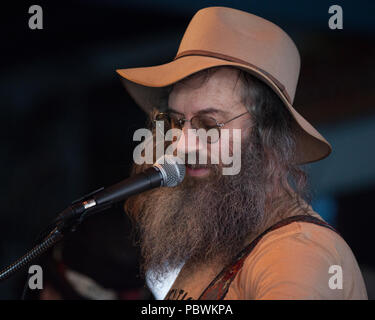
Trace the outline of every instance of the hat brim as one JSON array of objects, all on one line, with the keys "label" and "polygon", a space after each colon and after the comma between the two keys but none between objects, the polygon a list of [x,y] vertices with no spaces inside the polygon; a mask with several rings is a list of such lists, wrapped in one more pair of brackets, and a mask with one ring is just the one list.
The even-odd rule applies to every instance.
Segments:
[{"label": "hat brim", "polygon": [[230,66],[240,68],[256,77],[266,83],[280,98],[290,112],[295,121],[295,126],[297,141],[297,162],[300,164],[305,164],[323,159],[329,155],[332,150],[331,146],[325,138],[305,119],[297,112],[272,79],[262,72],[248,65],[207,56],[191,55],[193,56],[185,56],[165,64],[150,67],[119,69],[115,71],[122,77],[124,86],[135,101],[144,111],[149,112],[158,105],[158,102],[165,93],[165,88],[193,74],[205,69],[222,66]]}]

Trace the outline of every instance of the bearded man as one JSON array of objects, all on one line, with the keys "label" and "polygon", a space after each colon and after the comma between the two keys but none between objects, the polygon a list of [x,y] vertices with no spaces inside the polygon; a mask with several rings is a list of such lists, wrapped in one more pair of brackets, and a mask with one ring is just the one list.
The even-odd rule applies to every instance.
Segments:
[{"label": "bearded man", "polygon": [[[231,131],[229,145],[233,154],[233,129],[241,129],[241,171],[234,175],[223,175],[224,164],[186,164],[186,177],[178,187],[155,189],[128,199],[124,207],[138,226],[144,271],[152,271],[159,280],[169,271],[184,265],[165,299],[368,299],[361,273],[352,251],[341,236],[316,213],[307,202],[306,176],[299,165],[319,160],[329,155],[332,146],[292,107],[299,72],[300,60],[297,48],[288,35],[273,23],[248,13],[224,7],[209,7],[197,12],[186,30],[175,59],[171,62],[160,66],[116,70],[122,77],[126,88],[135,100],[144,110],[153,114],[152,120],[163,120],[166,126],[183,130],[176,145],[180,154],[207,152],[210,159],[210,147],[223,142],[222,129]],[[206,145],[192,140],[198,139],[188,134],[189,129],[217,129],[218,139]],[[135,165],[134,174],[145,169],[146,165]]]}]

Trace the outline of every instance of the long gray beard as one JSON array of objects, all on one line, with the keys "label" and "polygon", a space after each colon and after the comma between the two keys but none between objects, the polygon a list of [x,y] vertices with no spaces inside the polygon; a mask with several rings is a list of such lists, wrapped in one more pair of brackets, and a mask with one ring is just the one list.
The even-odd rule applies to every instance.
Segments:
[{"label": "long gray beard", "polygon": [[132,198],[129,203],[128,210],[135,220],[138,227],[142,256],[142,271],[152,270],[155,280],[161,279],[165,273],[180,266],[188,260],[190,266],[213,262],[227,264],[243,248],[247,237],[258,230],[264,219],[265,193],[261,154],[254,145],[247,144],[246,149],[242,149],[241,171],[239,175],[225,176],[221,174],[221,167],[217,165],[211,165],[211,175],[204,179],[197,179],[187,176],[180,186],[173,188],[163,188],[155,189]]}]

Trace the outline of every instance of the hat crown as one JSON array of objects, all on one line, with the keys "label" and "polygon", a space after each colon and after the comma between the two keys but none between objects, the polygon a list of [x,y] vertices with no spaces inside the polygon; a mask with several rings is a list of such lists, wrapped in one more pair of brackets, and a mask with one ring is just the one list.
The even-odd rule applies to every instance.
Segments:
[{"label": "hat crown", "polygon": [[176,58],[182,55],[189,55],[193,54],[202,55],[207,55],[235,61],[240,61],[253,66],[271,78],[281,90],[290,103],[293,102],[297,85],[300,67],[300,57],[297,49],[294,43],[291,39],[281,28],[269,21],[249,13],[234,9],[223,7],[210,7],[199,10],[193,17],[189,24],[181,41]]}]

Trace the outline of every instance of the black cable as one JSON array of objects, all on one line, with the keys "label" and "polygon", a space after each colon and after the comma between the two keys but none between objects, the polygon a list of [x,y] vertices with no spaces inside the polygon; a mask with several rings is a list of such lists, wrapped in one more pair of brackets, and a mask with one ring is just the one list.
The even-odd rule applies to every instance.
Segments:
[{"label": "black cable", "polygon": [[[62,239],[67,232],[74,232],[78,226],[84,219],[93,214],[99,212],[104,211],[113,205],[110,203],[104,203],[91,209],[87,209],[86,211],[81,211],[80,203],[77,207],[74,202],[71,206],[64,210],[39,236],[37,241],[37,245],[14,263],[0,271],[0,282],[7,279],[13,274],[27,266],[32,260],[36,259]],[[21,298],[23,301],[25,298],[27,293],[29,280],[31,275],[28,274]],[[102,189],[99,189],[93,193],[100,191]]]},{"label": "black cable", "polygon": [[22,257],[12,264],[4,269],[0,273],[0,281],[6,280],[8,278],[16,272],[28,265],[31,261],[42,254],[47,250],[53,246],[59,241],[63,238],[63,234],[56,227],[41,243],[37,245]]}]

